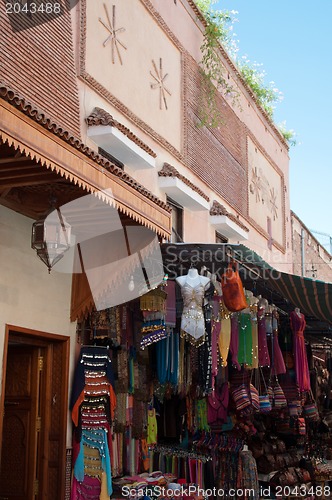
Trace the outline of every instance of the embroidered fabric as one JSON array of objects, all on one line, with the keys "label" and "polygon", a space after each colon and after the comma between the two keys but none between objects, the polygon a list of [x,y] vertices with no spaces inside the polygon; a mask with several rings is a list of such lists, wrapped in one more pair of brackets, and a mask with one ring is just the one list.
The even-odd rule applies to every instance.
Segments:
[{"label": "embroidered fabric", "polygon": [[193,345],[198,346],[204,342],[205,338],[205,327],[204,316],[202,306],[204,297],[205,289],[204,285],[201,283],[193,287],[188,283],[186,282],[181,289],[183,300],[183,309],[181,321],[181,335],[187,338]]}]

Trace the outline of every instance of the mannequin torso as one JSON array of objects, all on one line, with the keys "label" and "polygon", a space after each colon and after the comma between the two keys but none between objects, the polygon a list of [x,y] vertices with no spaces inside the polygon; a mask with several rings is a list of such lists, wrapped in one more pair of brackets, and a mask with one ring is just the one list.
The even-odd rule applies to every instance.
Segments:
[{"label": "mannequin torso", "polygon": [[190,285],[193,288],[200,284],[201,284],[205,287],[208,287],[207,286],[210,281],[211,280],[207,277],[199,275],[197,269],[193,268],[189,269],[189,270],[187,275],[180,276],[176,278],[177,283],[182,287],[186,284]]}]

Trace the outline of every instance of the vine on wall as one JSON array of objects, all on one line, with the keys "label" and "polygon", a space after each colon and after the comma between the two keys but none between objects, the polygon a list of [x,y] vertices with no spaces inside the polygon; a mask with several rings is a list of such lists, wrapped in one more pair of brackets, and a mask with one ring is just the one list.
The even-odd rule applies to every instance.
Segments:
[{"label": "vine on wall", "polygon": [[[218,0],[195,0],[198,6],[204,15],[206,22],[206,26],[201,50],[202,54],[201,67],[202,89],[202,99],[200,105],[200,112],[201,126],[217,127],[223,123],[222,117],[217,105],[217,93],[222,92],[226,98],[231,97],[233,103],[239,104],[239,93],[229,82],[228,76],[220,58],[219,49],[221,44],[235,63],[242,77],[254,94],[258,102],[272,121],[275,105],[282,100],[282,93],[278,90],[273,81],[266,85],[265,80],[266,74],[259,64],[250,62],[246,56],[238,58],[238,42],[234,37],[233,26],[236,21],[236,11],[228,11],[214,10],[213,5]],[[296,145],[295,132],[287,129],[284,121],[277,128],[291,147]]]}]

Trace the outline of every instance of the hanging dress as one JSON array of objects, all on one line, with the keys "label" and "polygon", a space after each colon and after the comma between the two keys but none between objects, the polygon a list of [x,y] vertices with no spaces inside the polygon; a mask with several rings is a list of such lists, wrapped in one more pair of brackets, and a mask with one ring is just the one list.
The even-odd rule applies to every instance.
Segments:
[{"label": "hanging dress", "polygon": [[186,338],[191,344],[197,347],[203,343],[205,339],[205,327],[204,316],[202,307],[205,291],[205,286],[201,283],[200,283],[193,287],[187,281],[181,288],[181,292],[183,300],[183,310],[181,320],[181,336]]},{"label": "hanging dress", "polygon": [[252,361],[251,368],[258,368],[259,366],[258,360],[259,356],[258,345],[258,329],[257,316],[257,312],[254,316],[254,314],[251,315],[251,321],[252,341]]},{"label": "hanging dress", "polygon": [[227,361],[231,338],[231,314],[226,308],[223,301],[220,301],[220,310],[219,314],[220,318],[220,332],[218,340],[218,344],[220,357],[220,363],[222,367],[227,367]]},{"label": "hanging dress", "polygon": [[258,356],[259,366],[270,366],[270,358],[267,344],[265,316],[265,308],[260,307],[258,306],[257,316],[258,322]]},{"label": "hanging dress", "polygon": [[278,314],[275,310],[272,313],[272,319],[273,339],[272,344],[273,354],[272,371],[272,375],[277,375],[286,373],[286,368],[284,360],[281,349],[279,344],[278,335]]},{"label": "hanging dress", "polygon": [[238,361],[240,364],[244,364],[246,366],[252,366],[252,336],[251,317],[251,313],[245,313],[241,312],[239,315],[239,340]]},{"label": "hanging dress", "polygon": [[232,363],[240,372],[241,368],[241,367],[238,361],[239,340],[239,336],[238,317],[237,313],[232,314],[231,323],[231,332],[230,351],[232,359]]},{"label": "hanging dress", "polygon": [[293,345],[294,351],[295,362],[296,376],[298,387],[300,391],[310,391],[310,377],[306,350],[304,338],[304,332],[306,325],[305,317],[301,312],[299,316],[294,310],[290,314],[290,322],[294,337]]}]

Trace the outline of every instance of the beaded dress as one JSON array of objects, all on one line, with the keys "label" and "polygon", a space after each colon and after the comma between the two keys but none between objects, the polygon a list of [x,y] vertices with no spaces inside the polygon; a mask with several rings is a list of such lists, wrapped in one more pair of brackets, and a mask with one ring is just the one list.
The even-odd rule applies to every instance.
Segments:
[{"label": "beaded dress", "polygon": [[204,316],[202,307],[205,291],[205,287],[201,282],[194,286],[191,285],[187,282],[185,282],[181,289],[183,301],[183,309],[181,321],[181,336],[187,338],[193,345],[198,346],[204,342],[205,338],[205,327]]}]

